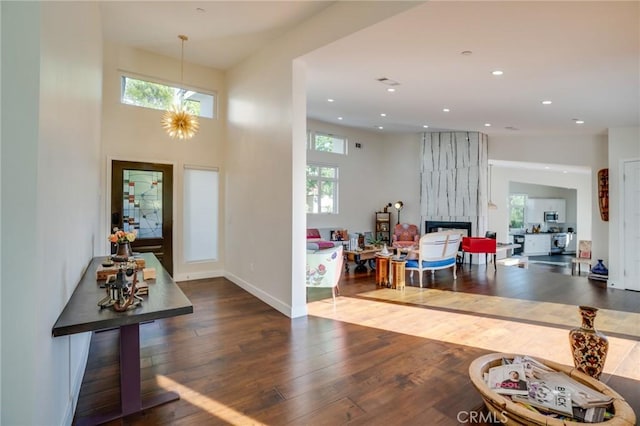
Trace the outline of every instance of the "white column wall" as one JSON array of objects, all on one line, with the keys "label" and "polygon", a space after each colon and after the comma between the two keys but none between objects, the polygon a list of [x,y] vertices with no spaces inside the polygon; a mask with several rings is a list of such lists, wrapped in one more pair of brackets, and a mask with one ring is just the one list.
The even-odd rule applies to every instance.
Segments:
[{"label": "white column wall", "polygon": [[[622,164],[623,160],[640,160],[640,127],[627,127],[625,128],[613,128],[609,129],[608,155],[609,159],[609,225],[610,229],[609,238],[609,274],[608,285],[617,288],[625,288],[623,273],[625,267],[624,262],[624,256],[621,254],[624,228],[621,213],[622,205],[621,194],[622,182],[621,184]],[[627,224],[627,226],[637,226],[637,224]]]},{"label": "white column wall", "polygon": [[[305,139],[295,140],[293,136],[302,137],[299,131],[294,132],[295,123],[306,121],[305,111],[292,108],[302,84],[293,77],[293,60],[310,51],[418,4],[401,2],[336,2],[232,69],[228,73],[229,113],[226,156],[227,176],[226,218],[225,226],[227,234],[225,271],[228,278],[288,316],[306,315],[306,302],[303,291],[292,292],[293,286],[304,286],[305,242],[306,237],[304,221],[292,216],[301,214],[300,206],[292,206],[292,200],[304,201],[294,195],[294,180],[305,180],[304,167],[300,167],[301,151],[292,149],[294,144],[305,144]],[[295,276],[291,273],[293,262],[297,265]]]},{"label": "white column wall", "polygon": [[100,183],[98,154],[99,150],[102,64],[101,51],[102,46],[99,7],[96,3],[2,2],[2,157],[2,298],[1,315],[2,363],[1,367],[2,395],[0,423],[8,425],[27,424],[32,425],[71,424],[88,350],[90,334],[52,338],[51,329],[79,281],[98,244]]}]

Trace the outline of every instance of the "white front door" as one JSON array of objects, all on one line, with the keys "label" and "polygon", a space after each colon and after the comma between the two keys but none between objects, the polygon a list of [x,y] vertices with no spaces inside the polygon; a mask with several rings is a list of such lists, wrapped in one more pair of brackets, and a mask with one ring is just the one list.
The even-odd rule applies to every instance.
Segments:
[{"label": "white front door", "polygon": [[630,290],[640,291],[640,226],[637,225],[640,223],[640,161],[630,161],[624,163],[623,200],[623,245],[622,250],[624,258],[623,283],[623,288]]}]

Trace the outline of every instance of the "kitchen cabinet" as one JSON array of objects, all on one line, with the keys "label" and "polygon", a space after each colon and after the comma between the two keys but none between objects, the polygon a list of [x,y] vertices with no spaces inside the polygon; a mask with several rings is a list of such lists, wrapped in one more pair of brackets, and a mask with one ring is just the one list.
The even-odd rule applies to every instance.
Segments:
[{"label": "kitchen cabinet", "polygon": [[551,234],[526,234],[524,238],[525,238],[524,250],[525,250],[523,254],[528,256],[539,255],[549,255],[551,248]]},{"label": "kitchen cabinet", "polygon": [[556,211],[558,214],[558,223],[564,223],[566,220],[566,200],[561,198],[528,198],[526,204],[525,216],[526,223],[544,223],[544,211]]}]

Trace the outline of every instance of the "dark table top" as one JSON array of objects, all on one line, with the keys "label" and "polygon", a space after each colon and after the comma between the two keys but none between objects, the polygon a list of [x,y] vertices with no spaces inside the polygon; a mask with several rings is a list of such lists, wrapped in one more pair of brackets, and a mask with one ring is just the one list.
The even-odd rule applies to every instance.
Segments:
[{"label": "dark table top", "polygon": [[[181,315],[193,313],[193,305],[152,253],[145,253],[138,255],[145,259],[147,269],[151,267],[156,269],[156,279],[147,281],[149,288],[149,294],[144,296],[141,305],[124,312],[117,312],[110,308],[100,308],[97,303],[107,295],[106,290],[99,286],[105,282],[96,280],[96,271],[106,256],[96,257],[92,259],[81,280],[53,327],[52,332],[54,337],[110,328]],[[141,270],[138,274],[138,281],[142,280]]]}]

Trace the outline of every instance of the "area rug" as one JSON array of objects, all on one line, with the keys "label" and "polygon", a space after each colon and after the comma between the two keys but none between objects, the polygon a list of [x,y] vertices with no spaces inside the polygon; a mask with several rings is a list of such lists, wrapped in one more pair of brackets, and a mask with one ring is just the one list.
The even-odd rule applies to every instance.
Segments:
[{"label": "area rug", "polygon": [[569,267],[569,263],[565,262],[559,262],[540,260],[529,260],[529,263],[534,264],[543,264],[559,266],[565,267]]},{"label": "area rug", "polygon": [[[493,318],[514,320],[569,329],[579,325],[581,321],[576,306],[556,303],[525,300],[494,296],[471,294],[424,288],[407,287],[402,291],[391,289],[382,289],[361,293],[351,297],[388,302],[398,304],[436,309],[445,311],[481,315]],[[639,340],[640,336],[640,314],[604,309],[600,309],[596,321],[596,328],[604,333]]]},{"label": "area rug", "polygon": [[534,264],[543,264],[559,266],[565,267],[569,267],[571,263],[570,257],[558,255],[554,256],[553,255],[549,256],[529,256],[529,263]]}]

